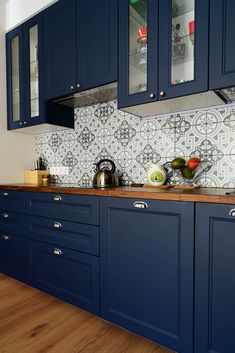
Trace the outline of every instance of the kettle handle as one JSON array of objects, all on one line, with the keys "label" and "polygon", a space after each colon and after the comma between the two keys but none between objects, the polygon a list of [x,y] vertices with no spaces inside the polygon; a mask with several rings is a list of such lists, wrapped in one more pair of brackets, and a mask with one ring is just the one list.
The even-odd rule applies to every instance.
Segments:
[{"label": "kettle handle", "polygon": [[111,173],[114,173],[116,169],[116,167],[113,161],[109,159],[104,159],[100,160],[97,164],[96,169],[97,167],[97,171],[101,170],[100,169],[100,167],[102,163],[107,162],[111,165],[112,169],[111,168]]}]

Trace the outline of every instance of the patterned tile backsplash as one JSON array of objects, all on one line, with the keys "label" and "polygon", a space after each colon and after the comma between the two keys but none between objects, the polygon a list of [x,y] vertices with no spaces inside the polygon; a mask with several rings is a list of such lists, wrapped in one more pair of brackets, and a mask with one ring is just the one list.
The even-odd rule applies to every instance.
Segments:
[{"label": "patterned tile backsplash", "polygon": [[[69,166],[69,176],[56,177],[56,181],[63,183],[75,183],[81,186],[91,186],[94,173],[94,164],[104,158],[109,158],[116,163],[118,173],[123,184],[127,185],[131,182],[145,182],[146,178],[145,164],[149,161],[162,164],[178,156],[188,158],[192,156],[199,156],[203,160],[210,161],[213,165],[210,171],[201,176],[198,183],[205,187],[235,187],[235,105],[213,109],[193,111],[172,115],[142,119],[117,110],[117,102],[113,101],[106,104],[100,104],[86,108],[75,109],[75,131],[69,130],[61,132],[38,135],[35,138],[36,151],[38,156],[43,158],[48,166]],[[182,181],[176,175],[173,182],[178,184]]]}]

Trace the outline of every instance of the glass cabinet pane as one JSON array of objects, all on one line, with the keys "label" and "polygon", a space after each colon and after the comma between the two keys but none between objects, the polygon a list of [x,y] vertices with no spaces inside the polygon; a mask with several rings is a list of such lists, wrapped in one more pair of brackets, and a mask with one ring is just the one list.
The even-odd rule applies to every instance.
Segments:
[{"label": "glass cabinet pane", "polygon": [[20,87],[19,66],[19,37],[17,36],[12,39],[11,43],[11,47],[12,77],[12,116],[13,122],[16,122],[20,120]]},{"label": "glass cabinet pane", "polygon": [[147,91],[147,0],[129,0],[129,94],[132,94]]},{"label": "glass cabinet pane", "polygon": [[38,26],[36,25],[32,27],[31,27],[29,31],[29,35],[30,55],[30,116],[31,118],[36,117],[39,115],[39,72],[38,51]]},{"label": "glass cabinet pane", "polygon": [[174,85],[194,80],[195,76],[194,67],[195,58],[194,57],[194,39],[195,35],[194,31],[195,23],[195,0],[172,0],[172,35],[171,58],[171,84]]}]

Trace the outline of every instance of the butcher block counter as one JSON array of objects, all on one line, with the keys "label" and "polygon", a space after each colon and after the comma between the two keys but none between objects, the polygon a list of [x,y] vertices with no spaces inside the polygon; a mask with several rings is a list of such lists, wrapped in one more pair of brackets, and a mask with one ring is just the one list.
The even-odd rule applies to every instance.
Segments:
[{"label": "butcher block counter", "polygon": [[101,189],[91,188],[84,188],[73,186],[57,185],[43,186],[28,184],[4,184],[0,186],[0,190],[13,190],[38,192],[62,193],[67,194],[90,195],[108,197],[137,198],[145,199],[168,200],[183,201],[212,203],[231,204],[235,204],[235,194],[228,195],[227,193],[233,193],[234,189],[214,188],[181,189],[173,188],[163,189],[140,187],[117,187]]}]

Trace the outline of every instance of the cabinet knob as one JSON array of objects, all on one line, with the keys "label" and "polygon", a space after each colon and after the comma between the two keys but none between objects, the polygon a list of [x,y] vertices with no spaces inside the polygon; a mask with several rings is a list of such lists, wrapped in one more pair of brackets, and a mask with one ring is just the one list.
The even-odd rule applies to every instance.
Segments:
[{"label": "cabinet knob", "polygon": [[161,91],[160,94],[161,97],[165,96],[165,92],[163,91]]},{"label": "cabinet knob", "polygon": [[53,200],[57,202],[58,202],[62,201],[62,197],[59,195],[54,195]]},{"label": "cabinet knob", "polygon": [[81,86],[78,82],[77,87],[78,88],[82,87]]},{"label": "cabinet knob", "polygon": [[23,125],[27,125],[27,121],[25,121],[24,120]]},{"label": "cabinet knob", "polygon": [[155,94],[153,93],[151,93],[150,96],[150,98],[153,98],[151,99],[155,98]]},{"label": "cabinet knob", "polygon": [[61,229],[62,228],[62,224],[59,222],[54,222],[53,227],[56,229]]},{"label": "cabinet knob", "polygon": [[2,240],[6,241],[10,239],[10,237],[6,235],[1,235],[0,239],[1,237],[1,241]]},{"label": "cabinet knob", "polygon": [[21,122],[20,121],[19,126],[22,126],[23,124],[23,122]]},{"label": "cabinet knob", "polygon": [[62,255],[62,251],[60,249],[56,248],[54,248],[53,253],[53,254],[58,256]]},{"label": "cabinet knob", "polygon": [[3,197],[7,197],[9,195],[8,192],[3,192],[2,195]]},{"label": "cabinet knob", "polygon": [[71,85],[70,88],[72,90],[74,90],[74,85]]},{"label": "cabinet knob", "polygon": [[135,208],[142,209],[147,209],[148,208],[148,204],[145,202],[139,201],[137,201],[133,203],[133,207]]},{"label": "cabinet knob", "polygon": [[235,209],[232,209],[231,211],[230,209],[229,216],[235,217]]},{"label": "cabinet knob", "polygon": [[1,218],[6,219],[10,218],[8,217],[10,216],[6,213],[3,213],[1,216]]}]

